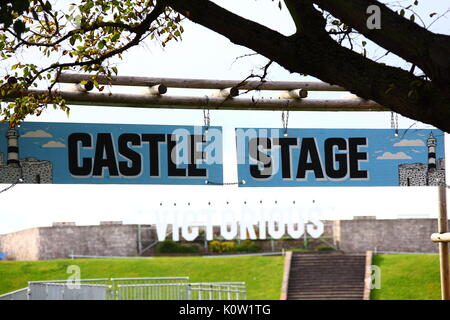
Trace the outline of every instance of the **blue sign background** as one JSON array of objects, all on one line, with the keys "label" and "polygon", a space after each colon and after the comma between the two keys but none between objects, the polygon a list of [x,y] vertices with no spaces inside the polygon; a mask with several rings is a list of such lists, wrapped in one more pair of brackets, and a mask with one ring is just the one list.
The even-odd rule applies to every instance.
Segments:
[{"label": "blue sign background", "polygon": [[[288,129],[288,138],[298,138],[298,147],[292,148],[291,153],[292,172],[290,180],[282,177],[281,164],[277,163],[279,168],[268,178],[254,178],[250,172],[250,165],[256,165],[254,156],[252,161],[249,154],[249,137],[256,137],[284,138],[285,129],[236,128],[238,168],[238,179],[246,182],[240,187],[277,187],[300,186],[387,186],[410,185],[427,185],[416,181],[415,173],[421,174],[421,177],[431,177],[435,180],[436,174],[442,174],[445,178],[444,155],[444,133],[436,129],[399,129],[398,136],[394,136],[394,130],[388,129]],[[342,179],[331,180],[325,173],[325,166],[324,143],[327,138],[342,138],[346,139],[359,137],[367,138],[367,146],[358,146],[358,152],[367,152],[367,160],[358,162],[360,170],[368,171],[368,179],[352,179],[348,176]],[[315,138],[317,148],[319,153],[324,174],[324,179],[316,179],[314,172],[310,170],[306,172],[306,177],[302,180],[296,177],[299,162],[300,148],[303,138]],[[436,140],[436,153],[435,157],[437,166],[433,176],[429,175],[428,168],[428,162],[429,152],[427,142],[431,132]],[[263,147],[260,151],[271,156],[275,166],[276,159],[280,159],[280,146],[274,149],[272,144],[272,150],[267,150]],[[400,184],[399,165],[407,165],[402,168],[404,175]],[[347,151],[335,150],[334,154],[348,153],[348,145]],[[260,162],[260,171],[264,164]]]},{"label": "blue sign background", "polygon": [[[103,175],[98,177],[89,176],[74,176],[69,172],[68,155],[68,139],[69,135],[76,132],[89,134],[92,139],[92,148],[78,146],[80,162],[82,158],[94,158],[97,133],[110,133],[114,144],[114,150],[116,161],[131,161],[119,153],[117,145],[119,136],[124,133],[136,134],[140,136],[144,134],[173,134],[175,130],[184,130],[190,134],[205,135],[205,128],[190,126],[142,125],[114,124],[99,124],[36,122],[25,122],[15,129],[19,132],[18,145],[18,153],[24,171],[41,161],[45,167],[45,161],[51,162],[52,172],[52,183],[57,184],[167,184],[190,185],[205,185],[206,180],[223,183],[222,154],[222,144],[221,127],[210,127],[210,131],[220,132],[204,144],[198,142],[196,150],[200,151],[213,142],[216,148],[214,152],[218,152],[221,160],[212,164],[200,163],[196,167],[207,169],[208,177],[176,177],[168,176],[168,148],[167,143],[159,143],[159,161],[160,177],[150,177],[150,168],[149,142],[143,143],[139,146],[127,145],[130,149],[141,155],[141,162],[142,170],[140,175],[134,176],[123,176],[111,177],[107,168],[102,169]],[[12,183],[3,178],[13,170],[7,164],[8,156],[8,140],[7,136],[8,128],[6,124],[0,124],[0,183]],[[187,168],[187,163],[178,163],[176,168]],[[25,183],[37,183],[35,182],[25,181]],[[25,158],[35,158],[30,160]]]}]

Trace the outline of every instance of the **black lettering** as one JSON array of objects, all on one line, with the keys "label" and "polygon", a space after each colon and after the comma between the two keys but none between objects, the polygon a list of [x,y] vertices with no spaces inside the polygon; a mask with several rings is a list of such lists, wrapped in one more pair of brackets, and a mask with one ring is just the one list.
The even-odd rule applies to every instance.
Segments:
[{"label": "black lettering", "polygon": [[118,142],[119,153],[124,157],[131,161],[131,166],[128,166],[130,161],[119,161],[119,170],[122,176],[138,176],[141,172],[141,155],[129,148],[128,143],[134,146],[140,146],[141,144],[140,136],[137,134],[124,133],[126,134],[120,134]]},{"label": "black lettering", "polygon": [[281,158],[282,174],[282,178],[285,179],[291,179],[292,171],[291,165],[290,147],[293,146],[297,146],[298,141],[297,138],[280,138],[278,139],[281,151]]},{"label": "black lettering", "polygon": [[[304,179],[306,176],[306,172],[311,170],[314,171],[315,178],[318,179],[324,178],[322,167],[320,160],[320,158],[314,138],[303,138],[301,144],[300,154],[297,175],[297,179]],[[311,161],[308,163],[308,154]]]},{"label": "black lettering", "polygon": [[[340,179],[346,177],[348,169],[347,160],[347,155],[342,153],[338,153],[334,154],[334,146],[337,146],[338,150],[342,151],[346,150],[347,146],[346,140],[342,138],[327,138],[324,143],[325,163],[325,167],[327,176],[333,179]],[[340,164],[336,170],[334,164],[336,163]]]},{"label": "black lettering", "polygon": [[271,140],[268,138],[254,138],[249,141],[250,155],[251,158],[254,159],[263,164],[263,168],[261,171],[258,164],[254,165],[250,165],[250,173],[253,178],[260,179],[266,179],[272,176],[272,160],[270,155],[264,153],[259,151],[259,146],[262,146],[264,149],[269,150],[271,149]]},{"label": "black lettering", "polygon": [[177,168],[176,163],[173,161],[177,159],[173,159],[172,160],[172,155],[176,158],[176,153],[172,151],[174,150],[177,144],[176,138],[175,135],[169,134],[167,136],[167,142],[168,146],[167,150],[168,172],[168,176],[179,177],[185,177],[186,175],[186,169],[182,168]]},{"label": "black lettering", "polygon": [[159,143],[167,142],[166,141],[166,136],[163,134],[142,134],[142,142],[148,142],[149,144],[150,174],[151,177],[159,177],[160,175],[159,158]]},{"label": "black lettering", "polygon": [[367,152],[358,152],[358,146],[367,146],[367,138],[363,138],[349,138],[349,160],[350,174],[350,178],[359,179],[368,179],[368,174],[366,170],[359,170],[359,166],[358,161],[367,160]]},{"label": "black lettering", "polygon": [[79,158],[79,143],[81,143],[81,147],[92,147],[92,143],[90,134],[85,133],[71,133],[68,138],[68,154],[69,170],[72,175],[79,176],[86,176],[91,174],[92,168],[92,158],[84,158],[83,157],[81,167],[78,162]]},{"label": "black lettering", "polygon": [[94,161],[93,172],[93,176],[102,176],[103,168],[107,168],[109,172],[109,176],[119,176],[112,137],[111,133],[98,133],[97,136],[96,148]]},{"label": "black lettering", "polygon": [[189,153],[188,176],[195,177],[207,177],[207,170],[203,168],[197,168],[197,160],[201,160],[205,159],[205,153],[197,151],[197,143],[206,143],[206,137],[202,135],[188,135]]}]

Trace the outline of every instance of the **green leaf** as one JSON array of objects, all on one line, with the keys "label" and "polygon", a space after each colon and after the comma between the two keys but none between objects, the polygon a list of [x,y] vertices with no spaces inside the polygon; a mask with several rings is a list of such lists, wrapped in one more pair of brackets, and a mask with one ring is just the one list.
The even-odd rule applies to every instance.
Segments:
[{"label": "green leaf", "polygon": [[115,33],[111,38],[111,42],[116,42],[120,37],[120,33]]},{"label": "green leaf", "polygon": [[50,2],[48,1],[47,1],[44,6],[44,8],[46,11],[50,11],[52,10],[52,6]]},{"label": "green leaf", "polygon": [[16,20],[14,23],[13,28],[16,33],[20,36],[25,30],[25,26],[24,22],[20,20]]}]

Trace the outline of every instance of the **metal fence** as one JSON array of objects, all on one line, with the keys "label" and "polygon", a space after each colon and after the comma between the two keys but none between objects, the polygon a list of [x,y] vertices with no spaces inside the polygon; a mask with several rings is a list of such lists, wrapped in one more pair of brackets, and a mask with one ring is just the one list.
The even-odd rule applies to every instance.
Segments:
[{"label": "metal fence", "polygon": [[117,300],[245,300],[247,295],[245,283],[243,282],[225,282],[223,283],[171,283],[149,284],[138,284],[118,285],[116,297]]},{"label": "metal fence", "polygon": [[[174,290],[167,290],[167,288],[185,284],[189,281],[189,277],[148,277],[144,278],[112,278],[111,281],[113,290],[111,294],[111,298],[117,300],[167,300],[166,296],[177,297]],[[157,287],[162,291],[157,292]],[[140,290],[138,286],[142,286]],[[163,287],[164,284],[168,287]]]},{"label": "metal fence", "polygon": [[109,300],[111,286],[107,285],[91,284],[87,284],[81,283],[76,285],[64,283],[31,283],[29,289],[29,300]]},{"label": "metal fence", "polygon": [[28,287],[25,288],[21,289],[5,294],[1,295],[0,296],[0,300],[28,300]]},{"label": "metal fence", "polygon": [[148,277],[146,278],[120,278],[86,279],[74,281],[61,280],[39,281],[30,281],[28,287],[0,296],[0,300],[245,300],[247,295],[245,282],[192,283],[188,283],[189,277]]},{"label": "metal fence", "polygon": [[188,300],[246,300],[247,294],[245,282],[222,282],[220,283],[192,283],[188,284]]}]

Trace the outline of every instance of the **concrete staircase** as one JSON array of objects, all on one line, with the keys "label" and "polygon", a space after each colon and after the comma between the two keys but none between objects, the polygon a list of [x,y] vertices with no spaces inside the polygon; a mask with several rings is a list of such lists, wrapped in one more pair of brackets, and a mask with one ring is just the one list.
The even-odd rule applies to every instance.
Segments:
[{"label": "concrete staircase", "polygon": [[288,300],[362,300],[364,295],[365,263],[365,254],[347,254],[336,252],[331,253],[293,253],[291,260],[287,297]]}]

